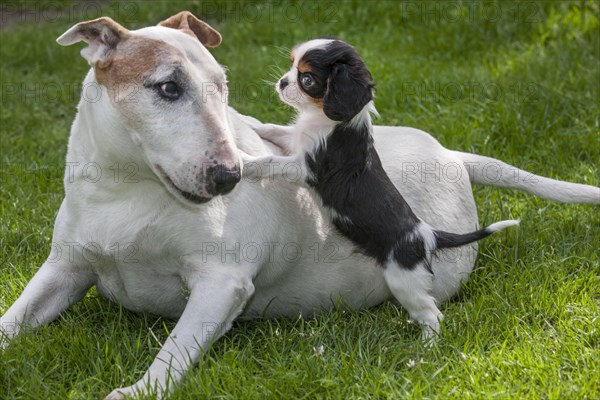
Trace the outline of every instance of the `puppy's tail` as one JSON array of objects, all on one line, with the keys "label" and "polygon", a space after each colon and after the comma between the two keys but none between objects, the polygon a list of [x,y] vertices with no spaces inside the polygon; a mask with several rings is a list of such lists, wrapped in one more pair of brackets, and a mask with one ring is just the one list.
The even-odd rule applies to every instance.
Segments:
[{"label": "puppy's tail", "polygon": [[482,239],[494,233],[511,226],[518,225],[521,220],[506,220],[504,221],[496,222],[480,230],[464,234],[458,234],[437,230],[433,231],[436,241],[436,247],[439,249],[457,247],[471,243]]}]

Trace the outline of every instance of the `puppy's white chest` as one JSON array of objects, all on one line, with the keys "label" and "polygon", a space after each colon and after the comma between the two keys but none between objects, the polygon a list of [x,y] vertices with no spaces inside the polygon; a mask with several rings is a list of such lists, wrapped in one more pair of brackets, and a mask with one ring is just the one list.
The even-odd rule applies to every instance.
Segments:
[{"label": "puppy's white chest", "polygon": [[293,142],[293,149],[294,153],[312,153],[317,148],[324,143],[327,137],[331,132],[333,128],[333,124],[318,123],[309,119],[301,119],[293,126],[295,134]]}]

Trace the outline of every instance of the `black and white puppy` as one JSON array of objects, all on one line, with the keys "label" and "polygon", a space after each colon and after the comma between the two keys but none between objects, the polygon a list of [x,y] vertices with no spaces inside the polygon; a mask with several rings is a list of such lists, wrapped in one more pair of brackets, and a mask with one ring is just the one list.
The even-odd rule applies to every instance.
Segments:
[{"label": "black and white puppy", "polygon": [[298,109],[297,121],[291,126],[266,125],[254,126],[260,136],[281,147],[288,156],[275,156],[256,158],[243,154],[245,176],[252,177],[272,176],[301,171],[301,181],[316,191],[329,211],[334,225],[357,246],[361,252],[376,259],[383,268],[384,277],[393,295],[409,313],[412,319],[424,325],[423,339],[438,331],[442,315],[432,295],[433,276],[428,257],[437,249],[461,246],[476,241],[504,228],[517,224],[517,220],[501,221],[476,232],[457,234],[435,230],[415,215],[411,208],[386,174],[373,144],[370,112],[376,112],[372,101],[374,86],[371,75],[355,49],[343,41],[331,39],[316,39],[299,45],[291,53],[292,67],[279,81],[276,88],[282,101]]}]

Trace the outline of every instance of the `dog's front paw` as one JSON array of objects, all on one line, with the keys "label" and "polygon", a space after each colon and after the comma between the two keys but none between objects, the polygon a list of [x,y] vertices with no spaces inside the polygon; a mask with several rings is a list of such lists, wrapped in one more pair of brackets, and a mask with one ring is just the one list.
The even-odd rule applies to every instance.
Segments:
[{"label": "dog's front paw", "polygon": [[127,388],[120,388],[114,390],[109,394],[106,396],[104,400],[123,400],[128,396],[132,396],[135,394],[132,392],[128,392]]},{"label": "dog's front paw", "polygon": [[106,396],[104,400],[114,400],[137,399],[146,399],[150,393],[155,396],[151,397],[159,400],[163,399],[165,394],[161,387],[157,384],[151,392],[148,391],[148,387],[145,382],[139,381],[137,383],[131,386],[116,389]]},{"label": "dog's front paw", "polygon": [[18,327],[16,323],[9,322],[2,318],[0,318],[0,351],[3,351],[9,344],[11,340],[16,334],[18,331]]},{"label": "dog's front paw", "polygon": [[143,399],[151,397],[154,399],[159,400],[163,399],[168,393],[163,389],[163,385],[161,383],[157,382],[148,383],[148,380],[141,379],[132,385],[116,389],[109,393],[104,399],[105,400]]},{"label": "dog's front paw", "polygon": [[[109,395],[105,397],[105,400],[114,400],[137,399],[142,399],[146,398],[147,391],[139,388],[134,385],[127,387],[119,388],[112,391]],[[157,398],[161,398],[158,395]]]}]

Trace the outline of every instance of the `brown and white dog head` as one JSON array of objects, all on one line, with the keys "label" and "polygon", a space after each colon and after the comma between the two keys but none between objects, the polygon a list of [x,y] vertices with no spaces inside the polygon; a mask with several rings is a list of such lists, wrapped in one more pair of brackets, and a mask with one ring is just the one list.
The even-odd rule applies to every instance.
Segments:
[{"label": "brown and white dog head", "polygon": [[221,41],[220,33],[188,12],[184,11],[162,22],[157,26],[130,31],[109,18],[105,17],[77,24],[57,39],[58,44],[67,46],[83,40],[89,45],[80,53],[93,67],[86,81],[97,83],[105,97],[92,105],[80,103],[80,115],[83,109],[97,115],[118,115],[120,132],[106,134],[115,136],[96,139],[118,141],[123,148],[128,146],[121,136],[128,136],[135,149],[123,149],[123,152],[143,152],[143,160],[164,185],[182,202],[197,204],[205,202],[215,196],[230,192],[240,179],[240,161],[227,118],[227,82],[225,72],[205,47],[217,47]]},{"label": "brown and white dog head", "polygon": [[360,56],[354,48],[341,40],[333,39],[316,39],[301,44],[294,48],[291,53],[292,68],[277,82],[276,88],[282,101],[294,107],[301,112],[320,112],[332,121],[349,121],[359,113],[373,98],[373,92],[374,86],[371,75]]}]

